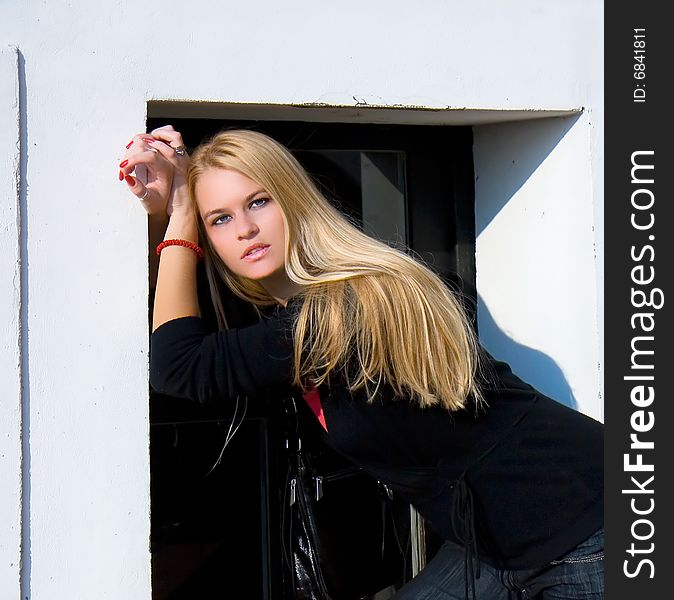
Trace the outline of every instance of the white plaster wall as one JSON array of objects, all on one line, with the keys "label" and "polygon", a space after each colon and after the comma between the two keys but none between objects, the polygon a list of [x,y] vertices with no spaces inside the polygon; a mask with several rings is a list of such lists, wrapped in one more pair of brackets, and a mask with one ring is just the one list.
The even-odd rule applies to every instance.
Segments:
[{"label": "white plaster wall", "polygon": [[21,372],[20,312],[21,287],[19,218],[19,174],[20,170],[18,56],[15,48],[0,48],[0,158],[0,282],[0,345],[0,596],[14,600],[20,597],[19,579],[21,532]]},{"label": "white plaster wall", "polygon": [[539,121],[481,126],[474,129],[476,179],[477,283],[479,297],[478,322],[482,341],[492,354],[510,363],[516,373],[547,394],[596,418],[603,417],[600,393],[595,244],[595,218],[592,199],[592,172],[590,160],[578,161],[579,149],[589,148],[591,131],[586,114],[577,117],[557,118]]},{"label": "white plaster wall", "polygon": [[[476,180],[477,282],[479,295],[478,318],[482,340],[491,352],[510,362],[516,372],[543,391],[597,419],[604,419],[603,378],[604,301],[603,292],[604,233],[603,172],[603,8],[600,2],[586,3],[583,16],[577,16],[576,43],[570,40],[566,49],[576,63],[578,78],[572,86],[577,106],[584,107],[581,116],[524,123],[483,125],[474,128],[474,156]],[[538,49],[548,58],[549,44]]]},{"label": "white plaster wall", "polygon": [[[116,164],[131,133],[143,129],[147,99],[184,99],[244,102],[410,105],[445,108],[564,109],[581,107],[599,111],[597,68],[589,56],[596,51],[602,4],[577,0],[549,4],[534,0],[460,2],[344,1],[330,4],[312,1],[242,2],[167,0],[163,2],[58,0],[50,2],[3,3],[0,21],[0,47],[16,44],[25,63],[27,146],[27,316],[29,328],[28,431],[30,475],[28,517],[22,525],[26,541],[24,545],[22,599],[150,598],[147,382],[146,231],[143,213],[116,179]],[[601,146],[597,133],[581,128],[551,154],[549,166],[536,174],[537,183],[516,204],[545,194],[549,176],[561,184],[559,168],[573,176],[582,173],[582,183],[567,187],[591,207],[601,188],[598,174],[584,172],[589,161],[594,169]],[[480,257],[480,282],[502,327],[530,343],[519,315],[509,316],[510,297],[497,307]],[[537,234],[548,263],[562,269],[566,260],[587,260],[586,254],[567,256],[555,250],[557,238]],[[577,385],[595,389],[580,362],[565,363],[565,372]],[[540,349],[556,358],[570,341],[544,338]],[[487,235],[502,236],[504,222],[499,216],[480,242],[487,259]],[[515,236],[522,234],[528,219],[505,212]],[[0,597],[16,598],[16,580],[0,581]],[[568,296],[546,295],[551,311],[561,311]],[[598,310],[589,294],[580,318],[583,324]],[[15,415],[0,424],[2,437],[17,427]],[[572,220],[564,226],[587,241],[581,223]],[[0,496],[2,516],[13,509],[15,499]],[[16,398],[11,383],[1,382],[3,397]],[[2,323],[14,315],[11,305],[2,305]],[[582,341],[597,344],[596,331],[586,330]],[[8,147],[7,130],[1,129],[2,148]],[[597,285],[589,273],[582,275],[588,286]],[[475,165],[483,176],[489,159]],[[17,471],[16,457],[11,457],[10,474]],[[532,290],[537,283],[528,278],[523,285]]]}]

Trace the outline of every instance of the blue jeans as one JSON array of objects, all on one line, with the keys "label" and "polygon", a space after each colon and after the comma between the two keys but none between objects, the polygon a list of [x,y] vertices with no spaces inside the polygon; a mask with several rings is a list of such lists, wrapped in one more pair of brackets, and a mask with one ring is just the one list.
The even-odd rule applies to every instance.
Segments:
[{"label": "blue jeans", "polygon": [[[481,563],[481,576],[476,580],[475,597],[479,600],[604,600],[604,532],[602,528],[566,555],[540,568],[523,570],[501,570]],[[465,600],[464,560],[464,548],[450,542],[445,542],[425,568],[393,596],[393,600]]]}]

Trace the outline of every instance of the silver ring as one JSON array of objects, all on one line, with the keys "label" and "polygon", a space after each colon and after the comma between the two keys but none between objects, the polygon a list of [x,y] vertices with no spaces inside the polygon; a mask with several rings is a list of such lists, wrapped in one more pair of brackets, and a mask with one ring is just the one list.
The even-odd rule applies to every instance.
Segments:
[{"label": "silver ring", "polygon": [[177,147],[173,147],[177,155],[182,156],[184,156],[186,153],[186,147],[185,145],[181,145]]},{"label": "silver ring", "polygon": [[142,197],[138,198],[142,201],[146,200],[146,199],[149,194],[149,190],[147,189],[146,189]]}]

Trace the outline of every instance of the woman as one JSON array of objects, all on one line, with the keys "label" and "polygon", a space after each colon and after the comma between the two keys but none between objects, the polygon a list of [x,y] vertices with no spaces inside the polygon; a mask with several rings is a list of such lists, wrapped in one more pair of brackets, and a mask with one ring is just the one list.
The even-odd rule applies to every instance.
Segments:
[{"label": "woman", "polygon": [[[475,597],[492,600],[517,597],[550,599],[603,598],[603,425],[546,397],[513,375],[509,367],[480,349],[459,301],[430,270],[403,253],[362,234],[329,205],[291,154],[273,139],[252,131],[226,131],[199,146],[190,162],[180,134],[168,126],[132,138],[119,175],[142,202],[156,231],[166,227],[157,280],[153,319],[151,382],[157,391],[201,401],[297,388],[318,401],[312,406],[332,446],[409,500],[446,542],[423,571],[396,594],[398,600]],[[207,333],[199,317],[195,269],[201,250],[202,243],[213,300],[222,327],[225,321],[217,285],[219,281],[266,313],[254,326]],[[139,165],[148,169],[147,185],[131,174]]]}]

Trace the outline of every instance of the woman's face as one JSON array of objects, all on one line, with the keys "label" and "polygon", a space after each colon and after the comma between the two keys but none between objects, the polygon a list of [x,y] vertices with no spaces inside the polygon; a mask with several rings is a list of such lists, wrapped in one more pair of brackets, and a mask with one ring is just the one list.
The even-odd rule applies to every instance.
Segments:
[{"label": "woman's face", "polygon": [[195,191],[198,208],[211,244],[226,266],[237,275],[258,281],[274,296],[274,289],[288,279],[285,273],[285,229],[280,206],[261,186],[238,171],[218,168],[212,168],[205,171],[196,182]]}]

